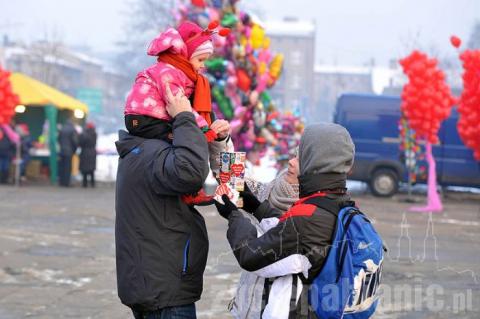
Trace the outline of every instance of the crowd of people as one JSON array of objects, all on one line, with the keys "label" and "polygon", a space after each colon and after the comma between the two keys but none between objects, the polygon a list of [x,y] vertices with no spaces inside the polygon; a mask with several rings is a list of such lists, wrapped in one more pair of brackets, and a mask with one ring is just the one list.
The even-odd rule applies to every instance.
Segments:
[{"label": "crowd of people", "polygon": [[82,176],[82,185],[85,189],[90,184],[91,187],[95,187],[95,180],[94,173],[96,169],[96,149],[97,135],[95,127],[92,122],[87,122],[83,131],[79,134],[76,129],[71,120],[67,120],[60,130],[58,135],[59,153],[59,185],[63,187],[67,187],[71,186],[72,157],[77,153],[77,149],[80,148],[80,157],[79,169]]},{"label": "crowd of people", "polygon": [[[71,185],[72,163],[73,156],[79,151],[79,170],[83,178],[83,187],[95,187],[95,182],[94,173],[96,169],[96,147],[97,135],[95,127],[93,123],[87,122],[84,128],[80,130],[73,124],[71,120],[67,120],[61,127],[58,133],[58,167],[59,177],[58,184],[63,187],[68,187]],[[31,160],[31,151],[34,145],[28,125],[24,123],[18,123],[13,127],[5,125],[0,127],[0,184],[6,184],[13,183],[15,176],[15,169],[19,170],[20,183],[27,181],[27,168]],[[18,168],[14,168],[16,163],[19,163]],[[18,157],[19,162],[15,161]]]}]

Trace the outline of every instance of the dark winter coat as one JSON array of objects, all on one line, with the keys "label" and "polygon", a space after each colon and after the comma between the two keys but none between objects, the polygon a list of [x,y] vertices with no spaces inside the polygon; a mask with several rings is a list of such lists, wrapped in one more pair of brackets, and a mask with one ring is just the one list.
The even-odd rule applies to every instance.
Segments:
[{"label": "dark winter coat", "polygon": [[79,142],[79,146],[81,147],[80,160],[80,171],[83,173],[90,173],[95,171],[96,167],[96,148],[97,134],[94,128],[88,128],[80,135]]},{"label": "dark winter coat", "polygon": [[181,200],[181,195],[198,192],[202,186],[208,174],[208,147],[206,139],[196,123],[193,114],[189,112],[182,112],[176,116],[173,122],[173,143],[158,139],[147,139],[130,135],[125,131],[121,131],[119,140],[116,145],[120,156],[116,184],[116,216],[115,233],[118,295],[124,304],[138,311],[149,311],[166,307],[190,304],[200,299],[203,287],[203,275],[206,265],[208,249],[208,239],[205,221],[196,209],[188,206]]},{"label": "dark winter coat", "polygon": [[[328,254],[336,224],[336,217],[327,210],[309,205],[302,205],[303,198],[281,217],[278,225],[270,230],[264,235],[257,238],[256,228],[251,223],[240,211],[234,211],[229,217],[229,226],[227,237],[241,267],[248,271],[255,271],[293,254],[301,254],[307,257],[312,265],[309,271],[308,279],[304,282],[309,283],[319,273]],[[264,202],[254,215],[260,220],[271,217],[279,217],[279,211],[269,206],[268,202]],[[325,200],[340,208],[350,203],[348,195],[340,196],[331,194],[326,196]]]},{"label": "dark winter coat", "polygon": [[59,155],[66,156],[71,156],[75,153],[78,146],[78,134],[75,129],[72,123],[67,121],[63,126],[59,133],[58,137],[58,141],[60,146]]},{"label": "dark winter coat", "polygon": [[0,126],[0,157],[5,158],[12,158],[15,154],[15,144],[10,140],[8,136]]}]

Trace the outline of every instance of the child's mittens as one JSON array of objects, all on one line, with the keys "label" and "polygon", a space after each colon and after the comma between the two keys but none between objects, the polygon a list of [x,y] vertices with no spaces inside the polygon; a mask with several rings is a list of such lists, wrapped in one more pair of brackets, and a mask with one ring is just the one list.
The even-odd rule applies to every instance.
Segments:
[{"label": "child's mittens", "polygon": [[208,143],[215,141],[218,137],[217,133],[214,131],[210,129],[208,130],[204,133],[204,134],[206,138]]},{"label": "child's mittens", "polygon": [[214,203],[214,196],[209,195],[204,191],[206,190],[201,189],[198,193],[194,194],[186,195],[182,195],[182,201],[189,206],[195,206],[193,205],[202,206],[206,206],[210,205]]}]

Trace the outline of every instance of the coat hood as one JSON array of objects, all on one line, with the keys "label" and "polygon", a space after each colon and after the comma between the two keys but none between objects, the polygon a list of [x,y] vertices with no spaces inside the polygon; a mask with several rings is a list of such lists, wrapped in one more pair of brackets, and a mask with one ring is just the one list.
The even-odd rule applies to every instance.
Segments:
[{"label": "coat hood", "polygon": [[163,52],[169,51],[175,54],[179,54],[185,56],[187,59],[188,55],[187,47],[179,32],[173,28],[169,28],[161,33],[155,38],[151,41],[147,50],[147,54],[151,56],[157,56]]},{"label": "coat hood", "polygon": [[302,136],[299,147],[299,163],[300,173],[299,177],[300,189],[300,198],[321,190],[345,188],[347,174],[353,166],[355,148],[349,133],[343,126],[332,123],[319,123],[306,127]]},{"label": "coat hood", "polygon": [[134,136],[129,134],[125,131],[120,129],[119,134],[119,140],[115,142],[118,154],[119,154],[120,158],[123,158],[135,148],[141,144],[143,143],[144,139],[140,137]]},{"label": "coat hood", "polygon": [[343,126],[332,123],[318,123],[306,127],[301,139],[299,147],[299,161],[300,175],[326,173],[338,173],[345,174],[349,172],[353,165],[355,151],[355,147],[349,133]]}]

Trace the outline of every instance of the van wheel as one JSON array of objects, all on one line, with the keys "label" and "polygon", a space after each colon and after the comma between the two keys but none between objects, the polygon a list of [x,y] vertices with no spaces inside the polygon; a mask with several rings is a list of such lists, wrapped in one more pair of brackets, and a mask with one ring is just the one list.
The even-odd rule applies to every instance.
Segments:
[{"label": "van wheel", "polygon": [[370,187],[372,192],[375,196],[384,197],[389,197],[393,195],[398,191],[399,184],[398,178],[396,172],[390,169],[377,169],[374,173],[370,182]]}]

